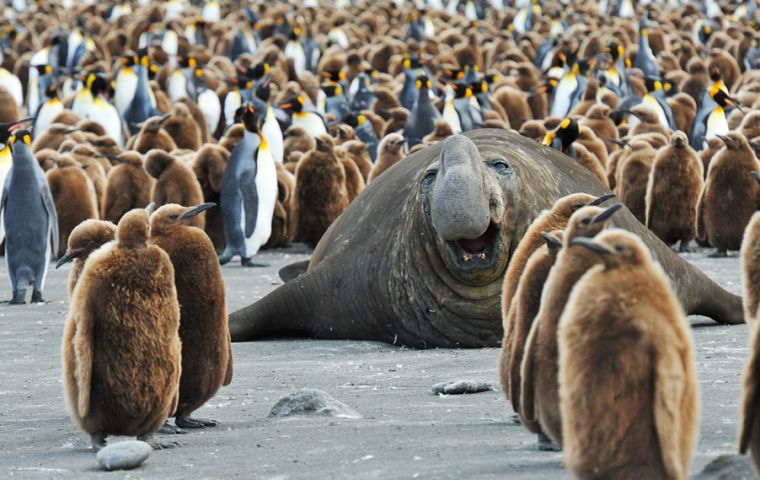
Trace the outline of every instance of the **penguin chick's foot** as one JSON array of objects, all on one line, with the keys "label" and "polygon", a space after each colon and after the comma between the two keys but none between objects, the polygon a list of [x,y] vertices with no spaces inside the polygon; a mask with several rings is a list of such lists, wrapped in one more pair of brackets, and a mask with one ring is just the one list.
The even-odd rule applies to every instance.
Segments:
[{"label": "penguin chick's foot", "polygon": [[716,248],[716,250],[708,255],[708,258],[723,258],[728,256],[726,249]]},{"label": "penguin chick's foot", "polygon": [[694,250],[688,247],[689,241],[685,240],[681,240],[679,244],[679,247],[678,252],[681,253],[690,253],[694,251]]},{"label": "penguin chick's foot", "polygon": [[91,444],[93,449],[96,453],[107,445],[106,435],[101,433],[91,434]]},{"label": "penguin chick's foot", "polygon": [[185,434],[189,433],[178,426],[171,425],[167,422],[162,425],[158,431],[158,433],[163,434]]},{"label": "penguin chick's foot", "polygon": [[250,257],[245,257],[241,259],[241,266],[246,267],[269,267],[270,265],[271,264],[265,263],[261,263],[253,262]]},{"label": "penguin chick's foot", "polygon": [[160,439],[155,437],[153,433],[148,433],[137,437],[137,440],[143,441],[149,444],[152,448],[154,450],[168,449],[183,446],[179,441]]},{"label": "penguin chick's foot", "polygon": [[175,424],[180,427],[187,428],[196,428],[215,427],[219,425],[219,421],[208,419],[204,419],[192,418],[188,416],[182,417],[178,416],[175,420]]},{"label": "penguin chick's foot", "polygon": [[542,432],[538,432],[538,442],[537,446],[539,451],[551,451],[556,452],[561,451],[561,447],[556,444],[546,435]]},{"label": "penguin chick's foot", "polygon": [[25,289],[21,290],[14,290],[13,295],[13,297],[8,304],[15,305],[25,304],[26,291]]},{"label": "penguin chick's foot", "polygon": [[45,301],[42,296],[42,292],[35,290],[33,290],[32,298],[31,299],[31,303],[45,303]]}]

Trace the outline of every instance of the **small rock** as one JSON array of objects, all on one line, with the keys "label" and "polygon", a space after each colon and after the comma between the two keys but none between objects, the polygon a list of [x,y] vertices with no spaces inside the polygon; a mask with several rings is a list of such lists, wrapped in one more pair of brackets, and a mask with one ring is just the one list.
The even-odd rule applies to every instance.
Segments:
[{"label": "small rock", "polygon": [[105,447],[97,453],[96,458],[102,468],[106,470],[125,470],[132,469],[140,465],[150,456],[152,449],[148,443],[136,440],[130,440],[115,443]]},{"label": "small rock", "polygon": [[449,395],[460,394],[470,394],[493,390],[493,387],[489,383],[477,382],[469,380],[456,380],[458,381],[444,382],[435,384],[432,388],[434,394],[445,394]]},{"label": "small rock", "polygon": [[691,478],[693,480],[751,480],[756,478],[752,462],[750,457],[746,455],[722,455],[717,457],[710,463],[697,475]]},{"label": "small rock", "polygon": [[316,389],[303,389],[298,392],[285,397],[278,401],[271,411],[269,417],[282,417],[294,415],[319,415],[343,418],[361,418],[361,415],[349,406],[335,399],[326,392]]}]

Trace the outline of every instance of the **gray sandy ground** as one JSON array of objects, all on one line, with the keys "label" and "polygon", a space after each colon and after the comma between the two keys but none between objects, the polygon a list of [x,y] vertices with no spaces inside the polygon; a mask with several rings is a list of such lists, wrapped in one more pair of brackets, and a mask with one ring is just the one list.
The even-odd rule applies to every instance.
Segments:
[{"label": "gray sandy ground", "polygon": [[[181,436],[182,448],[154,452],[143,466],[130,472],[110,473],[99,471],[87,437],[70,422],[61,391],[60,340],[68,305],[64,291],[68,269],[49,272],[45,293],[49,304],[0,307],[0,478],[129,478],[133,479],[238,478],[276,479],[361,478],[405,479],[420,478],[566,478],[559,453],[537,452],[534,437],[510,419],[513,415],[499,390],[470,395],[435,396],[430,387],[444,381],[467,379],[498,384],[496,376],[497,349],[418,351],[365,341],[279,340],[234,344],[235,374],[234,381],[197,413],[197,417],[218,419],[222,426]],[[719,326],[704,318],[692,317],[702,398],[700,437],[691,472],[695,473],[717,455],[735,452],[742,369],[748,352],[746,326]],[[271,268],[245,269],[233,264],[224,268],[231,311],[254,301],[281,283],[276,271],[284,265],[307,258],[303,249],[261,253],[256,260],[271,262]],[[322,389],[361,413],[362,419],[311,417],[266,418],[277,400],[304,387]],[[731,292],[740,293],[739,258],[711,259],[702,251],[686,256]],[[6,277],[3,261],[0,276]],[[2,289],[0,299],[10,295]]]}]

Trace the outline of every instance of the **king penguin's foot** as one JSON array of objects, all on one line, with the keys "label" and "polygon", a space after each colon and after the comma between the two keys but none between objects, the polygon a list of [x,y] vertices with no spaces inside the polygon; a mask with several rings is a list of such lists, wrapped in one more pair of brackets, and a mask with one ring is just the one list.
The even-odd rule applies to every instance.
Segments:
[{"label": "king penguin's foot", "polygon": [[728,256],[726,249],[716,248],[716,250],[707,256],[710,258],[723,258]]},{"label": "king penguin's foot", "polygon": [[32,298],[31,299],[31,303],[44,303],[45,301],[42,296],[42,292],[35,290],[33,290]]},{"label": "king penguin's foot", "polygon": [[15,305],[25,304],[26,290],[24,289],[22,290],[14,290],[13,295],[13,297],[8,304]]},{"label": "king penguin's foot", "polygon": [[181,417],[177,416],[175,420],[175,424],[179,427],[188,428],[196,428],[215,427],[219,425],[219,422],[215,420],[207,419],[190,418],[189,416],[185,417]]},{"label": "king penguin's foot", "polygon": [[107,445],[106,436],[100,432],[96,434],[91,434],[91,444],[93,449],[96,453]]},{"label": "king penguin's foot", "polygon": [[542,432],[538,432],[538,451],[552,451],[556,452],[561,451],[561,448],[556,444],[546,435]]},{"label": "king penguin's foot", "polygon": [[225,256],[223,255],[219,257],[219,259],[220,265],[224,265],[228,263],[233,258],[230,256]]},{"label": "king penguin's foot", "polygon": [[178,426],[171,425],[167,422],[162,425],[158,431],[158,433],[163,434],[186,434],[189,433]]},{"label": "king penguin's foot", "polygon": [[182,446],[181,442],[170,440],[163,440],[155,437],[153,433],[148,433],[137,437],[137,440],[143,441],[149,444],[152,448],[154,450],[168,449]]},{"label": "king penguin's foot", "polygon": [[261,263],[253,262],[250,257],[245,257],[241,259],[241,266],[246,267],[269,267],[270,265],[271,264],[265,263]]}]

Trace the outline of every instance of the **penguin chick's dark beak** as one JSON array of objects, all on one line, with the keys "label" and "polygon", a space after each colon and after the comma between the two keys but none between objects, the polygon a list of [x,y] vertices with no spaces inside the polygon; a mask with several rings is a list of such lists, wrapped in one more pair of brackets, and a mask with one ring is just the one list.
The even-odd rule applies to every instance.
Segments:
[{"label": "penguin chick's dark beak", "polygon": [[716,135],[716,137],[722,141],[727,147],[731,144],[731,140],[727,137],[722,135]]},{"label": "penguin chick's dark beak", "polygon": [[171,116],[170,112],[166,114],[162,115],[159,118],[158,123],[159,125],[163,125]]},{"label": "penguin chick's dark beak", "polygon": [[753,171],[749,173],[755,178],[755,179],[759,184],[760,182],[760,173]]},{"label": "penguin chick's dark beak", "polygon": [[201,204],[192,208],[181,215],[177,220],[185,220],[196,216],[202,212],[216,206],[216,203],[211,202],[207,203]]},{"label": "penguin chick's dark beak", "polygon": [[605,221],[610,217],[617,211],[622,208],[622,204],[614,204],[607,208],[601,212],[594,218],[593,223],[599,223]]},{"label": "penguin chick's dark beak", "polygon": [[60,258],[56,264],[55,268],[57,269],[61,267],[63,265],[72,261],[76,258],[81,255],[81,251],[74,251],[72,252],[66,253],[65,255]]},{"label": "penguin chick's dark beak", "polygon": [[612,251],[606,247],[600,244],[595,242],[593,239],[584,237],[579,237],[571,240],[570,244],[573,246],[577,245],[586,248],[591,251],[598,254],[603,255],[607,255],[612,253]]},{"label": "penguin chick's dark beak", "polygon": [[562,242],[555,236],[549,233],[545,232],[539,232],[540,236],[544,239],[546,243],[548,248],[561,248]]},{"label": "penguin chick's dark beak", "polygon": [[611,194],[606,194],[599,197],[588,204],[588,206],[598,206],[610,199],[615,198],[615,194],[609,193]]}]

